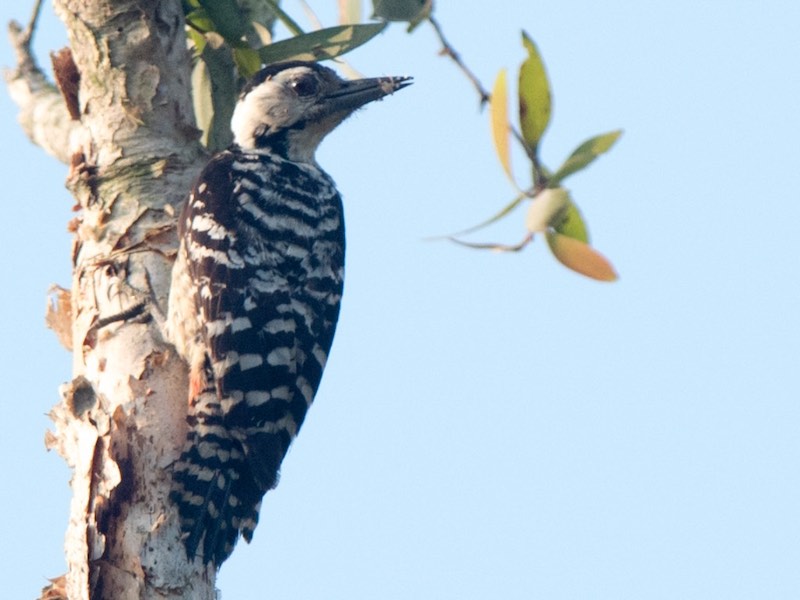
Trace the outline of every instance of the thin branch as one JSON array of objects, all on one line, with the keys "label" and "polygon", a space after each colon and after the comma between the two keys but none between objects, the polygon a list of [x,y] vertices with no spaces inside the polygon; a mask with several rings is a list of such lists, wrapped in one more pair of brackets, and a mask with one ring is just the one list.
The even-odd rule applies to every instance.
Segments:
[{"label": "thin branch", "polygon": [[485,89],[477,77],[466,65],[462,60],[459,54],[447,40],[439,23],[432,14],[426,17],[434,29],[439,40],[442,45],[441,55],[451,58],[472,84],[479,96],[481,108],[489,102],[491,97],[490,93]]},{"label": "thin branch", "polygon": [[11,44],[15,51],[18,74],[28,74],[32,72],[42,73],[33,56],[31,46],[37,23],[41,12],[42,0],[36,0],[30,19],[24,30],[21,25],[15,21],[11,21],[8,27]]},{"label": "thin branch", "polygon": [[[442,46],[441,54],[450,58],[470,81],[479,96],[481,108],[491,101],[491,94],[482,84],[478,78],[470,68],[465,64],[460,55],[449,42],[445,37],[441,26],[432,14],[427,17],[434,30]],[[534,176],[536,180],[535,185],[539,186],[544,177],[539,159],[535,150],[528,145],[519,131],[513,124],[509,123],[508,126],[511,133],[518,142],[532,163],[534,171]]]},{"label": "thin branch", "polygon": [[513,125],[509,124],[509,129],[514,138],[516,139],[525,152],[532,164],[533,185],[531,198],[536,195],[547,187],[548,181],[548,176],[543,168],[536,149],[531,147],[524,139],[519,131]]},{"label": "thin branch", "polygon": [[455,243],[469,248],[483,250],[491,250],[497,252],[518,252],[524,249],[534,238],[534,233],[527,233],[520,243],[510,245],[495,243],[476,243],[466,242],[453,237],[447,237],[448,240]]},{"label": "thin branch", "polygon": [[80,127],[80,123],[72,120],[68,112],[62,95],[48,79],[35,60],[31,46],[42,5],[42,0],[36,0],[30,21],[24,29],[17,21],[9,23],[8,30],[10,41],[15,53],[16,67],[8,70],[4,73],[11,98],[19,108],[19,121],[24,131],[31,141],[64,163],[69,163],[70,138]]}]

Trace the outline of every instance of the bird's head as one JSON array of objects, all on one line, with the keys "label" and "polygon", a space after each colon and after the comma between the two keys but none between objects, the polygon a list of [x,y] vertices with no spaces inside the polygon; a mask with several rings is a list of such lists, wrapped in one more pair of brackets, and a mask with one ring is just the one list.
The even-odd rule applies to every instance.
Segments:
[{"label": "bird's head", "polygon": [[323,138],[348,116],[367,103],[383,97],[411,84],[409,77],[391,77],[348,80],[341,79],[333,70],[313,62],[293,61],[268,65],[255,75],[243,89],[233,114],[231,125],[235,144],[246,150],[268,148],[292,160],[303,162],[313,161],[316,149]]}]

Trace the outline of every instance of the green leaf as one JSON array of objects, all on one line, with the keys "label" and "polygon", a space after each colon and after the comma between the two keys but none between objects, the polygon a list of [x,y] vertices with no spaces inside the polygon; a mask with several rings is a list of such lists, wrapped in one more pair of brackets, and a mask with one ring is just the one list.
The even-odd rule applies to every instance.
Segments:
[{"label": "green leaf", "polygon": [[233,59],[240,74],[245,78],[250,78],[261,68],[261,60],[258,51],[248,48],[233,48]]},{"label": "green leaf", "polygon": [[535,44],[524,30],[522,34],[523,44],[528,53],[528,57],[520,67],[519,76],[519,111],[522,136],[525,141],[532,149],[536,149],[541,138],[549,123],[551,114],[551,96],[549,84],[544,64]]},{"label": "green leaf", "polygon": [[199,56],[203,51],[207,43],[207,40],[204,34],[194,29],[190,28],[187,31],[187,35],[190,41],[194,46],[192,50],[193,57]]},{"label": "green leaf", "polygon": [[387,21],[413,22],[425,17],[430,11],[432,6],[432,2],[424,0],[373,0],[373,18],[380,19]]},{"label": "green leaf", "polygon": [[548,184],[555,186],[568,176],[586,167],[596,159],[599,155],[608,151],[622,134],[622,130],[617,130],[590,138],[578,146],[550,179]]},{"label": "green leaf", "polygon": [[228,42],[233,45],[240,44],[247,29],[248,25],[242,15],[242,11],[235,0],[200,0],[200,4],[205,10],[209,19],[214,22],[214,30],[220,34]]},{"label": "green leaf", "polygon": [[271,44],[258,50],[262,62],[267,64],[289,60],[323,60],[333,58],[348,52],[372,39],[386,27],[386,23],[349,25],[328,28],[305,34]]},{"label": "green leaf", "polygon": [[198,8],[188,13],[185,18],[187,23],[190,27],[190,33],[198,31],[202,32],[215,31],[215,25],[204,8]]},{"label": "green leaf", "polygon": [[588,231],[584,221],[576,205],[570,200],[567,204],[562,218],[554,227],[555,231],[566,236],[580,241],[585,243],[589,243]]},{"label": "green leaf", "polygon": [[514,182],[511,169],[510,158],[509,138],[510,132],[509,128],[506,71],[502,69],[498,74],[492,91],[489,110],[492,135],[496,151],[504,171],[510,180]]},{"label": "green leaf", "polygon": [[549,228],[553,227],[563,219],[565,212],[570,201],[568,192],[562,188],[547,188],[536,195],[530,205],[525,221],[525,225],[529,232],[544,232]]},{"label": "green leaf", "polygon": [[557,260],[570,269],[593,279],[608,282],[617,280],[618,276],[610,262],[587,244],[576,239],[551,231],[547,231],[546,238],[549,246]]},{"label": "green leaf", "polygon": [[520,193],[517,197],[490,218],[476,225],[450,235],[442,237],[451,238],[455,236],[465,235],[474,232],[500,220],[514,210],[526,197],[524,193]]}]

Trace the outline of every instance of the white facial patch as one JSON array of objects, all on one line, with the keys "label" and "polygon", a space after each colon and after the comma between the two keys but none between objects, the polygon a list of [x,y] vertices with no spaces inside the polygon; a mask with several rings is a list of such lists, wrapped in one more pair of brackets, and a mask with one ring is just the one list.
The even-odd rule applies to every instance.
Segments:
[{"label": "white facial patch", "polygon": [[315,96],[301,98],[289,87],[289,83],[305,75],[315,75],[313,71],[307,67],[297,67],[279,72],[274,77],[263,82],[248,92],[237,104],[231,120],[231,127],[235,143],[244,148],[251,148],[255,146],[256,132],[271,129],[276,130],[288,127],[298,121],[317,100]]}]

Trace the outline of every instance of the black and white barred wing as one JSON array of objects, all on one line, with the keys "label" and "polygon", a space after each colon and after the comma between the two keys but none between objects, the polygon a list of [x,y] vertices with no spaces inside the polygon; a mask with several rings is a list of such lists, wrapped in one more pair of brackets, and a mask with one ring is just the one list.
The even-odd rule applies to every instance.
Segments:
[{"label": "black and white barred wing", "polygon": [[240,532],[250,541],[263,494],[277,484],[280,465],[314,398],[333,338],[342,289],[344,244],[340,200],[330,180],[317,169],[261,157],[223,153],[212,160],[201,175],[183,215],[182,247],[192,283],[195,314],[201,316],[195,334],[204,355],[195,358],[192,370],[188,444],[176,468],[178,501],[190,555],[202,544],[204,560],[220,563],[229,555]]}]

